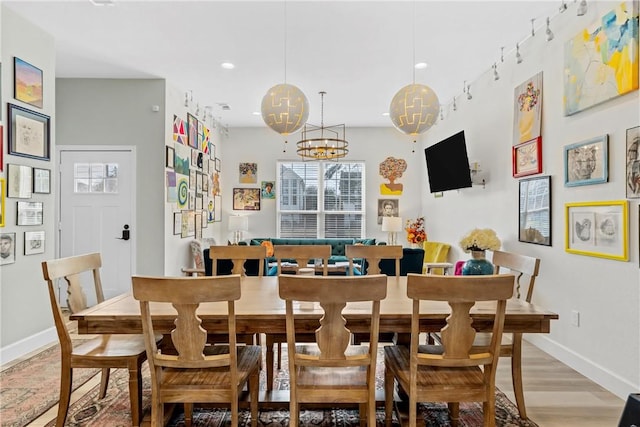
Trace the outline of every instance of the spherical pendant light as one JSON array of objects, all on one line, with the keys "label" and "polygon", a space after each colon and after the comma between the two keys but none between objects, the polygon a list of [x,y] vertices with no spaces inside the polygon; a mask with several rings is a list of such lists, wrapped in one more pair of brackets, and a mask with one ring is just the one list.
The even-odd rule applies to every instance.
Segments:
[{"label": "spherical pendant light", "polygon": [[434,124],[437,119],[440,106],[438,98],[435,92],[428,86],[414,83],[401,88],[395,95],[392,100],[390,106],[389,115],[395,127],[402,132],[409,135],[417,135],[426,131]]},{"label": "spherical pendant light", "polygon": [[293,85],[284,83],[276,85],[270,88],[262,99],[261,110],[263,120],[269,127],[278,133],[286,136],[299,130],[306,123],[309,113],[309,106],[308,101],[304,93],[297,87]]}]

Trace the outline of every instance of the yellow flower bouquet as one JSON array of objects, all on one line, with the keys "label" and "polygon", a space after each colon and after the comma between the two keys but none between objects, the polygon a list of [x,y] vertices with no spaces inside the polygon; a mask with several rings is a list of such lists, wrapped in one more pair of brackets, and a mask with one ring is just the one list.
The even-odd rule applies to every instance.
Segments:
[{"label": "yellow flower bouquet", "polygon": [[460,247],[466,252],[492,250],[498,250],[501,246],[501,242],[493,229],[480,229],[476,228],[467,234],[460,242]]}]

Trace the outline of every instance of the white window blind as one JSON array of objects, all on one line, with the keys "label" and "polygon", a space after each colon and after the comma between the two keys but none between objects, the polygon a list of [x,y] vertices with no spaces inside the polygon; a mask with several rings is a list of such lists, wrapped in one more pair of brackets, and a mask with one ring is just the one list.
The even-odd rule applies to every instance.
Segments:
[{"label": "white window blind", "polygon": [[339,238],[346,237],[361,238],[364,234],[365,215],[364,204],[364,176],[365,166],[363,162],[342,162],[336,163],[326,162],[279,162],[277,174],[280,191],[278,195],[278,237],[289,238]]}]

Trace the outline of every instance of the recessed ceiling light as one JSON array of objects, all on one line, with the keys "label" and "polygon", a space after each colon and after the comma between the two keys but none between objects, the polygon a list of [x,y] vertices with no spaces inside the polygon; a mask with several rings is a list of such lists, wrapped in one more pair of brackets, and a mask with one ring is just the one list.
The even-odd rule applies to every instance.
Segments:
[{"label": "recessed ceiling light", "polygon": [[389,116],[389,112],[384,112],[383,111],[382,116]]},{"label": "recessed ceiling light", "polygon": [[251,113],[256,116],[260,116],[262,114],[259,112],[255,111]]},{"label": "recessed ceiling light", "polygon": [[223,62],[221,65],[222,68],[227,69],[234,69],[235,67],[236,66],[232,63],[228,62]]},{"label": "recessed ceiling light", "polygon": [[420,63],[416,63],[415,66],[416,69],[424,69],[428,67],[428,64],[425,62],[418,62]]},{"label": "recessed ceiling light", "polygon": [[90,0],[92,4],[93,4],[96,6],[112,6],[114,5],[114,1],[112,0]]}]

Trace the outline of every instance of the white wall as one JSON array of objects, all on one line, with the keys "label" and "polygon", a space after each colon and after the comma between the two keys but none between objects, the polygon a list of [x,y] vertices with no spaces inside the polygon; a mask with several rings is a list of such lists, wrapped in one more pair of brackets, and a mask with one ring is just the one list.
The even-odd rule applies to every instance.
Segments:
[{"label": "white wall", "polygon": [[[563,64],[564,42],[612,6],[589,1],[589,14],[581,18],[567,12],[553,20],[554,41],[546,42],[543,30],[520,46],[524,62],[518,66],[512,53],[497,67],[501,78],[494,82],[491,72],[471,84],[473,100],[461,95],[457,100],[457,112],[445,105],[445,119],[426,134],[424,146],[428,146],[460,130],[465,129],[470,159],[479,160],[487,180],[486,190],[480,191],[474,189],[445,192],[443,199],[424,195],[422,203],[431,240],[452,242],[453,259],[467,258],[457,244],[465,232],[474,227],[489,227],[495,229],[502,240],[504,249],[538,257],[542,262],[533,302],[559,314],[559,320],[553,321],[550,335],[528,335],[527,339],[620,396],[640,390],[640,311],[638,241],[638,199],[629,199],[629,263],[565,253],[564,203],[572,202],[625,199],[626,129],[639,125],[640,114],[638,90],[569,117],[563,117]],[[518,180],[513,178],[511,172],[514,88],[540,71],[543,71],[543,117],[542,122],[543,174],[552,176],[552,246],[548,247],[518,242]],[[563,146],[604,134],[609,134],[609,183],[576,187],[564,187]],[[580,311],[580,327],[571,326],[571,310]]]},{"label": "white wall", "polygon": [[[4,168],[0,176],[6,179],[6,164],[15,164],[55,170],[56,123],[55,65],[54,41],[52,37],[8,9],[1,6],[0,29],[2,69],[2,100],[1,104],[3,131]],[[16,226],[17,199],[8,197],[5,201],[5,227],[0,229],[2,233],[16,233],[16,263],[0,266],[0,363],[9,360],[15,356],[34,349],[42,345],[40,338],[50,341],[56,339],[46,285],[42,277],[41,261],[54,257],[55,174],[52,173],[51,194],[35,194],[27,201],[44,202],[44,224],[40,226]],[[45,161],[9,155],[7,133],[10,121],[7,115],[7,102],[50,116],[50,147],[51,161]],[[18,57],[41,69],[43,73],[43,109],[14,100],[13,68],[14,57]],[[41,254],[24,256],[24,232],[45,230],[45,252]]]}]

